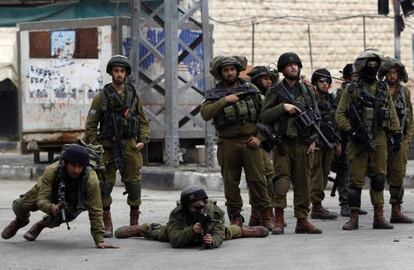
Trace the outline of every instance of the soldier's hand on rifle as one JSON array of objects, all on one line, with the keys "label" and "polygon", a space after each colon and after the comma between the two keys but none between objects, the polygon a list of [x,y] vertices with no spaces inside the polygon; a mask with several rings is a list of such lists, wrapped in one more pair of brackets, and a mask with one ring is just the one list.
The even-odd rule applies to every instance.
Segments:
[{"label": "soldier's hand on rifle", "polygon": [[298,107],[292,104],[286,103],[284,103],[284,108],[287,113],[292,114],[300,113],[301,111]]},{"label": "soldier's hand on rifle", "polygon": [[54,204],[50,206],[49,209],[49,213],[54,216],[56,216],[60,211],[60,205],[58,204],[56,205]]},{"label": "soldier's hand on rifle", "polygon": [[313,142],[313,143],[309,145],[307,152],[307,154],[309,154],[315,152],[317,150],[318,150],[320,149],[316,147],[316,142]]},{"label": "soldier's hand on rifle", "polygon": [[335,156],[339,157],[341,155],[342,151],[342,146],[339,142],[337,145],[336,143],[335,150]]},{"label": "soldier's hand on rifle", "polygon": [[257,149],[256,148],[260,147],[261,141],[258,137],[253,136],[251,137],[250,137],[247,143],[248,146],[252,148],[253,148]]},{"label": "soldier's hand on rifle", "polygon": [[204,244],[209,246],[213,244],[213,239],[211,235],[209,234],[207,234],[203,236],[203,242]]},{"label": "soldier's hand on rifle", "polygon": [[109,243],[103,242],[96,244],[96,247],[100,249],[104,249],[109,248],[117,249],[120,247],[116,246],[115,246]]},{"label": "soldier's hand on rifle", "polygon": [[238,94],[234,94],[226,96],[223,98],[229,103],[235,103],[240,100],[239,95],[243,94],[241,93],[236,93]]},{"label": "soldier's hand on rifle", "polygon": [[136,144],[135,147],[138,151],[142,150],[144,147],[144,143],[140,142]]},{"label": "soldier's hand on rifle", "polygon": [[201,234],[203,232],[203,228],[201,223],[197,222],[198,223],[195,223],[192,227],[193,232],[197,234]]}]

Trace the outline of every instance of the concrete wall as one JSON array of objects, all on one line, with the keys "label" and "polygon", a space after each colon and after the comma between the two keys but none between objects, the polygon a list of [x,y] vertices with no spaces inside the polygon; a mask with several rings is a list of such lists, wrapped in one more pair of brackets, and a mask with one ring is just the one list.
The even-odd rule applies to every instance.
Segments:
[{"label": "concrete wall", "polygon": [[[255,47],[254,64],[267,65],[272,62],[276,62],[280,54],[287,51],[296,51],[302,59],[304,66],[302,74],[309,77],[312,71],[311,67],[308,28],[309,24],[312,47],[313,69],[324,67],[330,70],[333,76],[340,76],[339,70],[348,62],[352,62],[364,48],[363,18],[359,17],[336,20],[335,19],[353,16],[366,15],[366,48],[377,48],[387,55],[394,56],[393,9],[390,2],[390,12],[389,17],[377,16],[377,0],[327,0],[293,0],[289,1],[281,0],[214,0],[209,2],[210,16],[214,25],[214,55],[225,54],[240,54],[247,55],[251,64],[252,52],[252,21],[256,21],[255,32]],[[402,60],[410,74],[413,75],[412,54],[412,27],[411,18],[405,20],[406,26],[401,38],[401,54]]]}]

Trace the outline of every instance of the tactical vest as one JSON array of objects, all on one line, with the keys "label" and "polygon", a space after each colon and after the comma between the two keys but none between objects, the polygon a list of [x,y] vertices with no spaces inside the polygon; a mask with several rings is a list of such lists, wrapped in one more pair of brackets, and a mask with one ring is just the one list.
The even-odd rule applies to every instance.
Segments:
[{"label": "tactical vest", "polygon": [[[301,130],[296,123],[296,118],[288,114],[284,114],[279,121],[275,121],[274,129],[284,136],[284,137],[291,138],[303,137],[307,138],[311,136],[312,130]],[[300,94],[296,98],[291,95],[291,96],[296,102],[300,104],[307,109],[311,109],[314,110],[314,101],[315,103],[314,97],[310,91],[305,84],[299,83],[300,90]],[[274,87],[278,87],[278,85],[284,83],[281,81]],[[280,101],[284,103],[286,101]]]},{"label": "tactical vest", "polygon": [[[380,101],[369,102],[368,99],[363,99],[362,90],[371,93],[365,84],[358,83],[354,83],[353,86],[348,88],[350,92],[356,91],[356,96],[358,97],[354,101],[355,106],[359,115],[363,122],[364,126],[370,128],[371,133],[375,136],[381,128],[390,128],[390,113],[388,101],[388,96],[389,94],[386,88],[383,84],[383,82],[377,82],[375,93],[373,95]],[[351,112],[350,116],[351,124],[354,128],[358,126],[356,122],[355,115],[354,117]]]},{"label": "tactical vest", "polygon": [[396,91],[392,96],[393,100],[396,110],[399,121],[400,122],[401,132],[404,133],[405,128],[408,124],[409,119],[408,121],[409,110],[407,105],[406,107],[406,100],[404,88],[400,85],[399,85]]},{"label": "tactical vest", "polygon": [[336,104],[334,96],[331,94],[327,94],[327,98],[323,97],[318,98],[318,102],[317,103],[321,118],[321,122],[325,122],[334,121],[335,119]]},{"label": "tactical vest", "polygon": [[[219,130],[226,127],[233,126],[240,126],[247,123],[256,123],[262,106],[262,101],[260,95],[247,95],[241,98],[237,103],[231,104],[227,106],[213,119],[213,123],[215,127]],[[246,89],[253,88],[249,83],[245,83],[240,87],[246,87]]]},{"label": "tactical vest", "polygon": [[135,90],[132,85],[125,84],[125,92],[123,101],[121,98],[112,87],[109,83],[103,88],[103,98],[102,103],[103,119],[100,126],[100,137],[103,139],[109,139],[113,141],[118,138],[126,138],[139,137],[139,115],[136,109],[136,95]]}]

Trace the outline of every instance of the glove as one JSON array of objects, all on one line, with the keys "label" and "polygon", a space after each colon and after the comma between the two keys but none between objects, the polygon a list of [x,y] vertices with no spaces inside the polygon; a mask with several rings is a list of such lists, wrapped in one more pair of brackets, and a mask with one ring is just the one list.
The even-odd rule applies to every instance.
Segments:
[{"label": "glove", "polygon": [[357,131],[359,130],[351,129],[347,132],[347,133],[349,137],[355,144],[362,145],[367,143],[366,138],[366,137],[361,134],[362,133]]},{"label": "glove", "polygon": [[392,141],[393,141],[390,146],[390,150],[391,154],[395,154],[399,152],[401,147],[401,143],[402,135],[401,133],[397,133],[392,135]]}]

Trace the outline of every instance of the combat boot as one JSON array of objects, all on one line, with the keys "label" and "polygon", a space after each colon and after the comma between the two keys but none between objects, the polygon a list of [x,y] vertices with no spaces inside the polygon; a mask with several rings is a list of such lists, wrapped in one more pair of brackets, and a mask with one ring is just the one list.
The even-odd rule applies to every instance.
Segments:
[{"label": "combat boot", "polygon": [[322,203],[315,203],[317,204],[313,204],[311,212],[311,218],[314,219],[330,220],[335,219],[338,217],[337,213],[331,212],[329,211],[320,204]]},{"label": "combat boot", "polygon": [[1,236],[2,236],[3,239],[8,239],[12,238],[16,234],[19,229],[25,226],[29,223],[29,219],[28,218],[24,219],[21,219],[16,217],[16,218],[7,225],[2,232]]},{"label": "combat boot", "polygon": [[243,226],[241,229],[241,237],[265,237],[269,235],[269,231],[266,227],[262,226],[252,226],[246,227],[248,226]]},{"label": "combat boot", "polygon": [[265,227],[270,231],[275,227],[275,217],[273,213],[272,208],[265,208],[261,214],[261,225]]},{"label": "combat boot", "polygon": [[104,210],[103,216],[104,228],[104,233],[103,237],[106,238],[112,238],[113,236],[113,228],[111,216],[110,210]]},{"label": "combat boot", "polygon": [[118,238],[125,238],[134,237],[138,237],[142,236],[141,231],[141,226],[139,225],[134,225],[132,226],[123,226],[119,228],[115,231],[115,237]]},{"label": "combat boot", "polygon": [[322,231],[308,221],[307,218],[298,218],[297,220],[297,224],[295,229],[295,233],[300,234],[308,233],[309,234],[321,234],[322,232]]},{"label": "combat boot", "polygon": [[359,218],[359,213],[358,209],[351,209],[350,212],[350,219],[342,226],[342,230],[358,230],[359,228],[358,220]]},{"label": "combat boot", "polygon": [[130,226],[137,225],[138,225],[138,223],[139,217],[141,212],[139,211],[139,207],[133,208],[132,206],[130,209]]},{"label": "combat boot", "polygon": [[414,220],[405,215],[401,212],[401,204],[399,203],[393,203],[392,206],[392,211],[390,221],[392,223],[403,223],[410,224],[414,222]]},{"label": "combat boot", "polygon": [[227,210],[230,222],[230,225],[236,225],[240,227],[242,227],[244,222],[244,218],[241,214],[241,209],[233,208],[227,208]]},{"label": "combat boot", "polygon": [[273,229],[272,230],[272,234],[276,235],[283,234],[284,234],[284,229],[285,225],[284,218],[284,209],[280,208],[275,208],[275,225]]},{"label": "combat boot", "polygon": [[373,225],[373,229],[393,229],[393,226],[386,221],[383,215],[383,204],[376,204],[378,205],[374,205],[374,214]]},{"label": "combat boot", "polygon": [[34,241],[42,231],[44,228],[48,227],[48,223],[47,219],[44,219],[36,223],[25,233],[23,237],[27,240],[30,241]]},{"label": "combat boot", "polygon": [[260,214],[256,208],[255,207],[251,207],[251,213],[249,221],[249,226],[256,226],[261,225],[261,218]]}]

